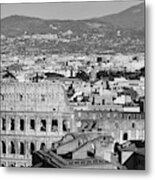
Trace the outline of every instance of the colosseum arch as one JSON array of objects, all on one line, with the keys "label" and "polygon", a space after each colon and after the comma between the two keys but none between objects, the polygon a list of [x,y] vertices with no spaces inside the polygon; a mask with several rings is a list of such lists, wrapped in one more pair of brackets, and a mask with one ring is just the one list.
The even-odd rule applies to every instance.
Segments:
[{"label": "colosseum arch", "polygon": [[2,130],[5,131],[6,129],[6,118],[2,118]]},{"label": "colosseum arch", "polygon": [[41,143],[40,148],[40,150],[44,150],[46,147],[45,143]]},{"label": "colosseum arch", "polygon": [[66,132],[70,132],[70,121],[68,120],[63,120],[63,124],[62,122],[63,127],[63,131]]},{"label": "colosseum arch", "polygon": [[10,152],[11,154],[15,154],[16,150],[15,152],[15,144],[12,140],[10,143]]},{"label": "colosseum arch", "polygon": [[32,141],[30,144],[30,155],[31,153],[32,155],[35,150],[35,145]]},{"label": "colosseum arch", "polygon": [[135,122],[132,122],[132,128],[135,128],[136,125]]},{"label": "colosseum arch", "polygon": [[25,155],[25,146],[23,142],[20,142],[20,155]]},{"label": "colosseum arch", "polygon": [[125,132],[123,135],[123,140],[128,140],[128,133]]},{"label": "colosseum arch", "polygon": [[131,118],[131,114],[128,114],[127,117],[128,120],[132,119]]},{"label": "colosseum arch", "polygon": [[56,119],[52,119],[51,131],[55,131],[54,132],[58,130],[58,120]]},{"label": "colosseum arch", "polygon": [[2,162],[1,165],[1,167],[6,167],[6,163]]},{"label": "colosseum arch", "polygon": [[4,96],[1,92],[0,94],[1,100],[4,101]]},{"label": "colosseum arch", "polygon": [[1,143],[2,143],[2,153],[5,154],[6,154],[6,144],[3,140]]},{"label": "colosseum arch", "polygon": [[40,131],[46,131],[46,120],[45,119],[41,119],[41,124]]}]

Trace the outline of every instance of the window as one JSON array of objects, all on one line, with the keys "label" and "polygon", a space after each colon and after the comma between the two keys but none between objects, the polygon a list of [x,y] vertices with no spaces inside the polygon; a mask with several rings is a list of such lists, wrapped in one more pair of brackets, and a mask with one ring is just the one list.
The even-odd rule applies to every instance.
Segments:
[{"label": "window", "polygon": [[33,153],[35,150],[35,146],[33,142],[31,142],[30,147],[30,154],[34,154]]},{"label": "window", "polygon": [[4,118],[2,118],[2,130],[6,130],[6,119]]},{"label": "window", "polygon": [[1,96],[1,100],[4,101],[4,95],[2,94],[0,94]]},{"label": "window", "polygon": [[45,101],[45,95],[41,94],[41,101]]},{"label": "window", "polygon": [[131,119],[131,115],[129,113],[128,118],[129,121]]},{"label": "window", "polygon": [[16,163],[13,163],[9,166],[11,167],[15,167],[16,165]]},{"label": "window", "polygon": [[93,97],[92,101],[92,105],[95,105],[95,97]]},{"label": "window", "polygon": [[20,100],[21,102],[23,99],[23,95],[21,94],[19,94]]},{"label": "window", "polygon": [[56,131],[58,130],[58,120],[57,119],[53,119],[52,121],[52,125],[51,130],[55,132]]},{"label": "window", "polygon": [[105,105],[105,99],[102,99],[102,105]]},{"label": "window", "polygon": [[24,125],[24,119],[20,119],[20,130],[23,131],[24,131],[24,127],[25,123]]},{"label": "window", "polygon": [[132,128],[135,128],[135,123],[133,121],[132,126]]},{"label": "window", "polygon": [[63,131],[66,132],[67,132],[67,123],[65,119],[63,122]]},{"label": "window", "polygon": [[129,134],[125,133],[123,135],[123,140],[128,140],[128,135]]},{"label": "window", "polygon": [[106,137],[104,135],[103,140],[106,140]]},{"label": "window", "polygon": [[2,163],[1,166],[2,167],[6,167],[6,165]]},{"label": "window", "polygon": [[42,131],[46,131],[46,120],[42,119],[41,122],[41,126],[40,130]]},{"label": "window", "polygon": [[41,143],[40,148],[40,150],[45,150],[46,146],[45,147],[45,143]]},{"label": "window", "polygon": [[23,142],[20,142],[20,154],[23,155],[25,154],[25,146]]},{"label": "window", "polygon": [[11,125],[10,130],[15,130],[15,120],[13,119],[11,119]]},{"label": "window", "polygon": [[70,132],[70,122],[68,120],[64,120],[63,123],[63,131],[66,132]]},{"label": "window", "polygon": [[11,154],[15,154],[15,147],[14,142],[11,141]]},{"label": "window", "polygon": [[6,145],[4,141],[2,141],[2,153],[5,154],[6,154]]},{"label": "window", "polygon": [[35,121],[36,120],[32,119],[30,121],[30,129],[35,130]]}]

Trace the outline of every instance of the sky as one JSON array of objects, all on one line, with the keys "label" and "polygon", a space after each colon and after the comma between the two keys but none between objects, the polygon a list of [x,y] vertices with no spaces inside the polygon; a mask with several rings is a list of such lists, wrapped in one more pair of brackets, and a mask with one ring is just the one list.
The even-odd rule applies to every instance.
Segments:
[{"label": "sky", "polygon": [[19,3],[1,4],[1,18],[2,18],[13,15],[22,15],[26,16],[35,17],[46,19],[63,19],[61,20],[68,19],[75,19],[73,20],[82,19],[86,19],[95,17],[99,17],[120,12],[130,7],[138,4],[144,2],[141,0],[123,0],[119,1],[113,0],[115,1],[85,2],[72,2],[42,3]]}]

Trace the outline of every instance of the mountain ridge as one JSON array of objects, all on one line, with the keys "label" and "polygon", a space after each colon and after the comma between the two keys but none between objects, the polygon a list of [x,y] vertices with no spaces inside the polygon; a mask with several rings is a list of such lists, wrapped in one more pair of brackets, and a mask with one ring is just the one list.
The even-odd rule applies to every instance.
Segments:
[{"label": "mountain ridge", "polygon": [[107,22],[113,24],[114,26],[118,25],[120,27],[131,28],[140,29],[144,28],[144,24],[145,8],[144,3],[142,3],[135,6],[133,6],[129,8],[118,13],[105,16],[103,16],[98,18],[92,19],[102,22]]},{"label": "mountain ridge", "polygon": [[[55,24],[53,25],[60,27],[60,30],[67,29],[75,30],[76,26],[79,30],[83,29],[82,34],[84,29],[84,31],[89,31],[90,25],[89,27],[87,23],[91,24],[98,23],[98,25],[105,27],[105,26],[109,28],[120,28],[138,30],[142,30],[144,27],[144,3],[142,3],[135,6],[133,6],[119,13],[95,18],[80,20],[69,20],[45,19],[34,17],[15,15],[9,16],[2,19],[1,20],[1,33],[7,36],[16,36],[23,34],[25,31],[31,34],[44,33],[55,33],[59,31],[59,29],[55,30],[50,27],[51,24]],[[98,29],[98,27],[95,28]]]}]

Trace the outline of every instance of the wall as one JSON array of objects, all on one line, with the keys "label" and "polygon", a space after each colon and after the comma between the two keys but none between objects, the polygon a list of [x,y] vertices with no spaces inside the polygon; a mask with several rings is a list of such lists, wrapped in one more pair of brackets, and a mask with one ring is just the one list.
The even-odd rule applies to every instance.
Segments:
[{"label": "wall", "polygon": [[[63,130],[63,124],[64,120],[70,122],[70,131],[74,130],[74,117],[73,112],[68,105],[64,89],[59,83],[51,82],[47,82],[43,83],[2,83],[1,94],[1,122],[0,126],[1,132],[1,148],[0,152],[1,158],[1,165],[6,166],[31,166],[31,142],[34,146],[34,150],[40,150],[41,145],[45,144],[47,148],[51,148],[52,143],[59,140],[59,139],[68,132]],[[52,128],[53,120],[57,120],[57,128]],[[21,155],[21,150],[20,143],[23,143],[23,151]],[[14,146],[14,151],[16,152],[11,152],[12,147],[10,146]],[[5,145],[5,153],[3,148]],[[33,120],[33,125],[31,124]]]}]

